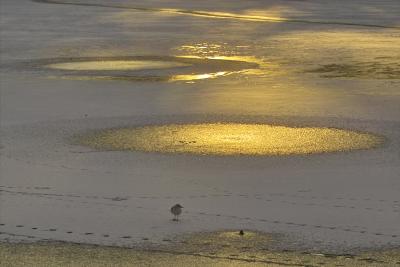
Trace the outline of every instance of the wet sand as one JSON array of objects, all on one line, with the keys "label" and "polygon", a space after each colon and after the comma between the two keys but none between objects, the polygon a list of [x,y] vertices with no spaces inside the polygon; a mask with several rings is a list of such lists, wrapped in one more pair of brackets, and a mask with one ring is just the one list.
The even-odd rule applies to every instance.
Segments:
[{"label": "wet sand", "polygon": [[[189,233],[246,229],[281,236],[274,249],[332,254],[361,253],[365,251],[386,251],[400,246],[400,184],[398,179],[400,172],[400,91],[399,68],[400,42],[399,19],[400,5],[394,0],[378,1],[217,1],[145,1],[117,1],[111,7],[108,1],[69,1],[65,4],[42,3],[49,1],[6,0],[1,3],[1,115],[0,241],[21,243],[45,241],[142,248],[149,242],[160,245]],[[209,124],[218,123],[275,125],[293,128],[301,127],[340,129],[356,133],[366,133],[385,139],[382,143],[357,150],[295,155],[232,155],[176,153],[176,147],[169,152],[114,149],[98,149],[77,143],[75,137],[115,129],[140,129],[147,126]],[[31,250],[40,252],[47,244],[17,246],[4,243],[1,252],[14,257],[9,251],[16,250],[23,255]],[[185,207],[180,222],[173,222],[168,208],[179,202]],[[183,261],[211,263],[214,259],[200,259],[187,255]],[[76,245],[55,245],[68,254]],[[138,252],[128,250],[139,258],[152,257]],[[194,144],[178,143],[187,152]],[[170,260],[176,256],[161,254]]]},{"label": "wet sand", "polygon": [[284,250],[275,250],[270,248],[276,237],[258,232],[250,232],[246,230],[242,236],[236,231],[224,231],[208,233],[199,233],[176,240],[169,240],[170,244],[156,245],[149,245],[145,248],[140,248],[109,246],[101,246],[56,242],[19,243],[0,243],[0,255],[2,259],[2,266],[190,266],[313,266],[397,266],[400,262],[400,251],[394,249],[383,251],[376,251],[360,252],[356,254],[330,254]]}]

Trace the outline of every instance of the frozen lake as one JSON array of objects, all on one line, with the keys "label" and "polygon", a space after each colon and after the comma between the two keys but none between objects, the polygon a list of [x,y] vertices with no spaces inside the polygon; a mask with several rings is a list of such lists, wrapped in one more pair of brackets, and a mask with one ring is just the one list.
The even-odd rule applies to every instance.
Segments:
[{"label": "frozen lake", "polygon": [[[399,247],[400,241],[400,4],[397,0],[309,1],[258,0],[248,1],[147,1],[57,0],[51,1],[1,0],[1,117],[0,240],[27,241],[43,239],[125,246],[141,246],[144,238],[158,244],[174,236],[194,232],[230,229],[248,229],[284,235],[279,248],[340,252],[356,251],[364,248]],[[369,149],[328,153],[285,155],[202,155],[187,153],[171,153],[108,150],[100,150],[74,142],[73,137],[109,129],[153,125],[227,123],[280,125],[290,127],[336,128],[383,137],[384,142]],[[170,207],[178,202],[185,207],[180,222],[171,221]]]}]

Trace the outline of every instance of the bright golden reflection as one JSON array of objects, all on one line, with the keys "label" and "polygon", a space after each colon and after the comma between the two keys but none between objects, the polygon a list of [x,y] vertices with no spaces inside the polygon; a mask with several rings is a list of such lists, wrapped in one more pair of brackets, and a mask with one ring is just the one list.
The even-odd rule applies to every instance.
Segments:
[{"label": "bright golden reflection", "polygon": [[218,43],[206,42],[202,42],[198,43],[193,43],[180,46],[175,49],[187,55],[179,56],[182,57],[186,57],[191,58],[196,57],[205,59],[229,61],[234,62],[236,61],[241,62],[246,62],[255,64],[258,68],[248,68],[233,72],[226,72],[210,73],[203,75],[198,75],[193,77],[189,76],[180,76],[179,78],[173,80],[178,80],[182,77],[186,80],[188,78],[192,80],[205,79],[200,77],[215,78],[221,76],[226,76],[232,74],[238,74],[245,75],[242,77],[247,77],[250,75],[253,77],[270,77],[277,74],[282,71],[277,63],[273,63],[264,59],[258,58],[254,56],[242,55],[245,54],[249,54],[247,50],[251,48],[250,46],[232,46],[225,42]]},{"label": "bright golden reflection", "polygon": [[220,76],[227,76],[227,75],[235,73],[236,72],[228,72],[222,71],[220,72],[213,73],[197,74],[178,75],[173,76],[168,80],[171,81],[191,81],[196,80],[211,79],[216,78]]},{"label": "bright golden reflection", "polygon": [[[174,8],[168,8],[144,7],[126,6],[115,4],[75,2],[51,0],[34,0],[38,2],[73,5],[80,6],[92,6],[106,8],[116,8],[130,10],[128,9],[141,11],[162,13],[183,15],[219,19],[239,20],[261,22],[282,22],[301,23],[337,25],[358,26],[366,27],[389,28],[399,29],[399,25],[387,25],[347,21],[340,21],[336,19],[330,20],[324,20],[282,17],[277,9],[271,9],[266,13],[267,10],[251,10],[245,13],[237,13],[223,12],[204,10],[197,10]],[[286,6],[286,13],[288,10]]]},{"label": "bright golden reflection", "polygon": [[123,150],[134,150],[152,152],[175,153],[186,153],[220,155],[277,155],[310,154],[372,148],[383,142],[382,138],[366,133],[329,128],[321,128],[305,127],[299,128],[258,124],[220,123],[207,123],[203,124],[168,125],[106,130],[95,134],[84,137],[80,140],[81,143],[98,149]]},{"label": "bright golden reflection", "polygon": [[273,75],[276,75],[279,71],[282,72],[282,70],[278,70],[279,66],[275,63],[269,62],[264,61],[252,56],[241,56],[235,55],[237,56],[212,56],[207,58],[214,59],[230,61],[240,61],[253,63],[258,65],[258,68],[250,68],[240,71],[241,74],[253,75],[258,76],[262,76],[266,75],[270,77]]},{"label": "bright golden reflection", "polygon": [[66,70],[88,70],[92,71],[107,70],[135,70],[158,69],[170,68],[190,66],[191,65],[179,62],[158,61],[140,60],[108,60],[106,61],[94,61],[72,62],[67,62],[51,64],[47,65],[48,68]]},{"label": "bright golden reflection", "polygon": [[166,82],[185,81],[194,81],[198,80],[211,79],[236,73],[246,72],[260,67],[259,63],[252,61],[246,61],[240,58],[213,58],[209,57],[205,58],[194,56],[137,56],[139,57],[113,58],[77,58],[66,61],[52,60],[50,62],[40,63],[41,68],[48,70],[56,70],[55,75],[49,75],[48,78],[55,78],[85,80],[118,80],[141,81],[162,81]]}]

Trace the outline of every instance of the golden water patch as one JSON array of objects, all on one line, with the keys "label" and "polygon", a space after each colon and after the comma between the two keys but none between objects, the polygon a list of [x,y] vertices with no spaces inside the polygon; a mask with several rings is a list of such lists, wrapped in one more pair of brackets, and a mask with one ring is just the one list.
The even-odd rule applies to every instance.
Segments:
[{"label": "golden water patch", "polygon": [[160,69],[168,68],[183,67],[189,66],[191,65],[179,62],[157,61],[141,60],[109,60],[105,61],[93,61],[71,62],[67,62],[51,64],[47,65],[48,68],[64,70],[76,70],[80,71],[85,70],[95,71],[104,70],[137,70]]},{"label": "golden water patch", "polygon": [[[234,13],[217,11],[201,10],[197,10],[174,8],[142,7],[144,6],[137,7],[117,4],[103,3],[75,2],[51,0],[33,0],[31,1],[42,3],[71,5],[82,6],[89,7],[87,6],[106,8],[114,8],[130,10],[135,10],[145,12],[150,12],[163,13],[177,15],[182,15],[208,18],[219,19],[260,22],[269,23],[273,22],[278,23],[278,22],[295,23],[321,24],[366,27],[389,28],[399,29],[399,25],[389,25],[364,23],[355,21],[350,21],[346,20],[342,21],[334,20],[318,20],[283,17],[279,8],[274,10],[274,9],[269,8],[268,13],[267,10],[249,10],[245,13]],[[286,12],[290,11],[293,12],[298,12],[298,10],[289,9],[286,6]]]},{"label": "golden water patch", "polygon": [[105,80],[150,81],[175,82],[179,81],[194,82],[197,80],[212,79],[233,74],[237,74],[254,69],[258,69],[260,67],[258,63],[251,61],[244,61],[233,59],[201,58],[194,56],[129,56],[127,57],[106,57],[62,58],[37,60],[26,65],[30,68],[34,67],[36,70],[44,72],[49,78],[87,80]]},{"label": "golden water patch", "polygon": [[211,79],[216,78],[222,76],[226,76],[235,72],[230,72],[222,71],[220,72],[213,73],[195,74],[185,74],[172,76],[169,80],[170,81],[191,81],[198,80]]},{"label": "golden water patch", "polygon": [[331,128],[297,127],[278,126],[258,124],[222,123],[204,123],[202,124],[177,124],[106,130],[80,138],[80,143],[97,149],[120,150],[126,150],[169,153],[185,153],[219,155],[284,155],[309,154],[355,150],[375,147],[383,142],[382,138],[371,134]]}]

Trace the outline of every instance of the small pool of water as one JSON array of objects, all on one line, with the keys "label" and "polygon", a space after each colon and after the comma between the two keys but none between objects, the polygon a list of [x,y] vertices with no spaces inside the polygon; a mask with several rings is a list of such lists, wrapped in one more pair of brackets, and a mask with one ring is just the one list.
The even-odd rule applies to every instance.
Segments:
[{"label": "small pool of water", "polygon": [[103,61],[93,61],[71,62],[66,62],[60,63],[50,64],[46,66],[47,68],[65,70],[89,70],[93,71],[104,70],[137,70],[160,69],[182,67],[186,67],[191,65],[180,62],[159,61],[141,60],[105,60]]},{"label": "small pool of water", "polygon": [[346,151],[373,148],[383,143],[383,138],[371,134],[342,129],[309,127],[293,127],[262,124],[218,123],[203,123],[201,124],[176,124],[105,130],[81,138],[80,143],[97,149],[143,151],[148,152],[175,153],[189,153],[207,155],[280,155],[311,154]]}]

